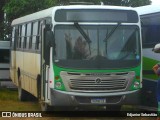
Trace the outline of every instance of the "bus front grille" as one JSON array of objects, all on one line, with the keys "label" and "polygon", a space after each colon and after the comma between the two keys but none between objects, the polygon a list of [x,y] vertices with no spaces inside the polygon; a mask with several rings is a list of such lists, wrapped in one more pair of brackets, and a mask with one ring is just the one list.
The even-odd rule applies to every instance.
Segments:
[{"label": "bus front grille", "polygon": [[70,79],[70,84],[69,82],[70,89],[75,90],[87,90],[92,91],[107,90],[107,91],[114,90],[120,90],[125,89],[128,82],[127,83],[126,79],[102,79],[98,78],[96,79],[85,80],[77,79]]},{"label": "bus front grille", "polygon": [[128,72],[124,72],[106,73],[81,73],[71,72],[61,71],[61,74],[60,74],[66,89],[66,91],[77,92],[107,92],[120,91],[124,91],[129,90],[130,87],[133,81],[135,76],[135,72],[132,71]]}]

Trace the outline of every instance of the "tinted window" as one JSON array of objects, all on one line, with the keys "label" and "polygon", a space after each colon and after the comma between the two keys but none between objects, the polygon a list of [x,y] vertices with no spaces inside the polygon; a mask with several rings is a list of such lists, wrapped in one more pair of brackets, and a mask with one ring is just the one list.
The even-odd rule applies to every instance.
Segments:
[{"label": "tinted window", "polygon": [[[79,31],[79,29],[74,26],[70,25],[57,25],[55,28],[55,49],[53,53],[54,53],[54,62],[58,65],[64,67],[70,68],[91,69],[112,69],[121,68],[132,67],[138,65],[140,62],[140,55],[141,57],[140,48],[140,44],[139,29],[135,26],[120,26],[111,34],[110,35],[111,31],[115,28],[115,25],[110,26],[112,25],[96,26],[82,25],[80,26],[84,34],[83,33]],[[83,36],[87,36],[90,40],[90,43],[85,37]],[[109,36],[111,37],[106,37]]]},{"label": "tinted window", "polygon": [[9,58],[10,54],[9,56],[9,50],[7,49],[0,49],[0,63],[9,63]]},{"label": "tinted window", "polygon": [[63,10],[58,10],[55,15],[55,20],[58,22],[122,22],[133,23],[137,23],[138,21],[138,16],[136,12],[135,11],[123,10],[105,10],[107,9],[99,10],[95,10],[97,9],[91,10],[93,9],[88,10],[72,9],[73,10],[69,9],[71,10],[61,9]]},{"label": "tinted window", "polygon": [[160,14],[156,13],[158,14],[153,14],[141,16],[142,26],[142,30],[143,46],[145,48],[152,48],[156,45],[154,44],[160,43]]}]

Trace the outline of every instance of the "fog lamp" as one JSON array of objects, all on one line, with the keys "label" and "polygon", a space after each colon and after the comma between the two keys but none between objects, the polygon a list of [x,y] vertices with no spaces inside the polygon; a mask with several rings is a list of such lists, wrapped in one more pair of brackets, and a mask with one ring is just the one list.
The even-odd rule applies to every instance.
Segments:
[{"label": "fog lamp", "polygon": [[62,84],[61,82],[56,82],[55,87],[57,88],[61,88]]},{"label": "fog lamp", "polygon": [[140,83],[136,81],[135,83],[134,81],[134,88],[137,88],[135,89],[139,88]]}]

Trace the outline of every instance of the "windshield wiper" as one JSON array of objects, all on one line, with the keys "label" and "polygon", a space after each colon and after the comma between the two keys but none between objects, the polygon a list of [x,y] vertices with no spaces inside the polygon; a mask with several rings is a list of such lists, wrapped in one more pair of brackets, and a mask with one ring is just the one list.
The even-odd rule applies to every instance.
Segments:
[{"label": "windshield wiper", "polygon": [[90,44],[91,42],[90,38],[88,36],[85,32],[77,22],[74,23],[74,24],[78,31],[80,32],[87,42],[88,43]]},{"label": "windshield wiper", "polygon": [[91,56],[90,42],[91,43],[92,42],[88,36],[78,23],[79,22],[74,22],[74,25],[81,34],[85,39],[87,42],[89,46],[89,51]]},{"label": "windshield wiper", "polygon": [[116,26],[112,29],[103,41],[106,42],[112,35],[121,24],[119,21]]}]

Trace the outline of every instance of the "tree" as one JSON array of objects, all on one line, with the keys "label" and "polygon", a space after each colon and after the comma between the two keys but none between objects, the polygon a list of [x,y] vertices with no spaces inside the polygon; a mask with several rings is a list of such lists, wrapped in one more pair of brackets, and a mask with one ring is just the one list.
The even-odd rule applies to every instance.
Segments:
[{"label": "tree", "polygon": [[88,2],[92,2],[96,4],[100,4],[100,2],[102,2],[106,5],[122,6],[130,6],[135,7],[140,6],[147,5],[151,4],[151,1],[149,0],[60,0],[58,1],[62,4],[61,5],[69,4],[69,2],[74,2],[72,1],[77,2],[83,1]]},{"label": "tree", "polygon": [[23,16],[29,14],[42,10],[48,8],[57,4],[58,0],[8,0],[6,4],[4,5],[3,9],[7,16],[6,17],[6,21],[4,25],[5,27],[5,32],[4,30],[3,34],[10,34],[11,28],[11,24],[12,20],[14,20],[15,19]]},{"label": "tree", "polygon": [[3,8],[6,14],[7,14],[7,18],[9,21],[22,16],[33,13],[34,12],[36,12],[47,8],[55,5],[57,0],[11,0],[6,4],[5,4],[4,8]]},{"label": "tree", "polygon": [[130,2],[128,2],[128,6],[136,7],[140,6],[149,5],[151,4],[151,0],[130,0]]},{"label": "tree", "polygon": [[102,0],[102,1],[105,5],[109,5],[122,6],[128,6],[135,7],[147,5],[151,4],[151,0]]},{"label": "tree", "polygon": [[3,40],[4,38],[4,28],[5,30],[4,23],[4,13],[3,9],[2,9],[5,4],[5,0],[1,0],[0,7],[0,40]]}]

